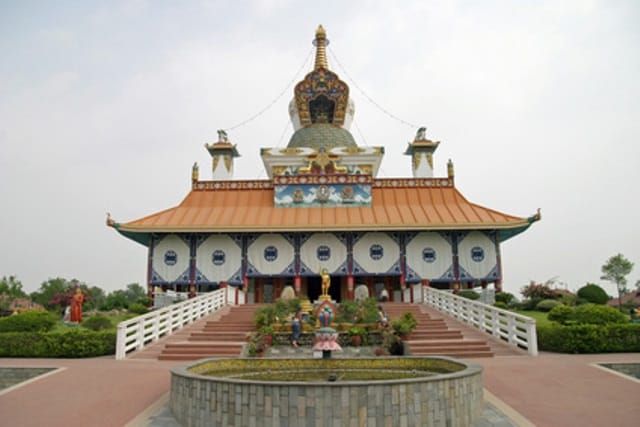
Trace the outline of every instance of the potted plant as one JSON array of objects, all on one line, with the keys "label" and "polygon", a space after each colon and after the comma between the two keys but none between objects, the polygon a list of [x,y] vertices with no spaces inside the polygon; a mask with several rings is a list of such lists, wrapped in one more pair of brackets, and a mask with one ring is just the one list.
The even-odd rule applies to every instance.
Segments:
[{"label": "potted plant", "polygon": [[351,338],[351,344],[355,346],[358,346],[362,345],[363,341],[367,341],[365,339],[367,332],[364,328],[357,326],[352,326],[348,331],[349,334]]},{"label": "potted plant", "polygon": [[273,339],[273,335],[275,331],[273,327],[269,325],[267,325],[260,328],[260,333],[262,334],[263,340],[265,345],[272,345]]},{"label": "potted plant", "polygon": [[411,312],[406,312],[401,318],[391,319],[391,326],[397,335],[403,339],[407,339],[411,333],[417,325],[417,321]]}]

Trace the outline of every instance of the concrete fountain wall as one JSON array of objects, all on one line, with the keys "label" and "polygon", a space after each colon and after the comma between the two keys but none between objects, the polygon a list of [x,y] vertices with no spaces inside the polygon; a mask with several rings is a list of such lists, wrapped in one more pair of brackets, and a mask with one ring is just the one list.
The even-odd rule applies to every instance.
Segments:
[{"label": "concrete fountain wall", "polygon": [[[228,359],[211,359],[172,369],[170,407],[176,420],[183,426],[327,426],[414,426],[472,426],[482,413],[483,391],[480,366],[446,358],[402,357],[390,358],[356,359],[359,365],[382,369],[394,369],[393,360],[403,360],[405,371],[407,362],[431,360],[441,365],[453,364],[460,367],[457,371],[413,378],[367,381],[253,381],[213,374],[205,375],[198,374],[219,363],[233,362]],[[291,362],[280,359],[260,359],[254,370],[276,370]],[[313,369],[313,363],[324,363],[323,368],[334,361],[304,360],[306,365],[297,369]],[[246,363],[254,359],[237,359]],[[376,363],[389,368],[377,368]]]}]

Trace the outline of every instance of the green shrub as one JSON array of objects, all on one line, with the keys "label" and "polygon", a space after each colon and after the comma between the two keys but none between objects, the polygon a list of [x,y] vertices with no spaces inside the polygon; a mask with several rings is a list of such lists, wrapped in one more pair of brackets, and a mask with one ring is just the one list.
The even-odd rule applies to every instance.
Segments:
[{"label": "green shrub", "polygon": [[515,297],[513,294],[506,292],[500,292],[495,294],[495,301],[497,302],[501,302],[505,303],[506,306],[508,306],[513,302],[515,302]]},{"label": "green shrub", "polygon": [[50,330],[54,327],[58,320],[57,316],[54,314],[46,311],[38,310],[31,310],[19,314],[15,314],[0,320],[0,332],[46,332]]},{"label": "green shrub", "polygon": [[82,326],[85,328],[95,331],[112,329],[113,325],[110,319],[106,316],[98,314],[90,317],[83,321]]},{"label": "green shrub", "polygon": [[626,324],[611,324],[603,325],[587,324],[564,326],[558,325],[538,327],[537,331],[540,350],[567,353],[597,353],[620,352],[640,352],[640,325],[636,324],[624,323]]},{"label": "green shrub", "polygon": [[361,301],[360,300],[362,317],[361,320],[364,323],[377,323],[378,319],[378,301],[374,298],[370,297]]},{"label": "green shrub", "polygon": [[563,304],[567,306],[576,306],[578,302],[578,298],[576,295],[569,293],[563,293],[559,299],[557,300],[562,304]]},{"label": "green shrub", "polygon": [[417,321],[414,315],[410,312],[405,312],[403,316],[399,318],[392,319],[390,323],[392,328],[398,335],[402,336],[406,336],[410,334],[414,330],[417,325]]},{"label": "green shrub", "polygon": [[547,312],[551,310],[560,304],[558,301],[551,299],[546,299],[541,301],[535,306],[536,310],[544,312]]},{"label": "green shrub", "polygon": [[66,358],[95,357],[115,353],[116,331],[93,331],[82,328],[74,328],[63,332],[52,332],[48,333],[38,332],[13,332],[0,334],[0,357],[33,357]]},{"label": "green shrub", "polygon": [[458,293],[458,296],[468,299],[473,300],[477,300],[480,298],[480,294],[472,290],[463,290]]},{"label": "green shrub", "polygon": [[139,315],[147,313],[150,310],[145,305],[138,303],[133,303],[128,307],[128,311]]},{"label": "green shrub", "polygon": [[538,298],[531,298],[526,300],[525,300],[520,304],[520,308],[523,310],[535,310],[536,307],[538,303],[539,303],[544,299]]},{"label": "green shrub", "polygon": [[620,323],[624,323],[628,322],[628,317],[615,308],[607,306],[592,304],[585,304],[577,307],[570,319],[577,324],[597,324]]},{"label": "green shrub", "polygon": [[583,299],[591,303],[598,304],[602,305],[608,303],[609,297],[602,287],[594,284],[587,284],[579,289],[577,292],[577,297]]},{"label": "green shrub", "polygon": [[508,306],[506,302],[502,301],[496,301],[493,305],[494,307],[502,309],[508,309]]},{"label": "green shrub", "polygon": [[561,304],[551,309],[548,315],[548,320],[557,322],[561,324],[567,324],[571,318],[574,312],[574,308]]},{"label": "green shrub", "polygon": [[262,306],[256,309],[254,316],[254,323],[257,328],[259,328],[263,326],[270,325],[275,322],[276,317],[276,313],[274,305],[265,305],[267,306]]}]

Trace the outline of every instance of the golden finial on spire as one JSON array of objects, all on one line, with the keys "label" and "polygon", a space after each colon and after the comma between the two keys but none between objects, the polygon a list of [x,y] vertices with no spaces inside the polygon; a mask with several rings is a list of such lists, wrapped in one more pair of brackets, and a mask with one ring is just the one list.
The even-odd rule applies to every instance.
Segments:
[{"label": "golden finial on spire", "polygon": [[320,24],[316,32],[316,36],[313,42],[314,46],[316,46],[316,51],[315,64],[314,69],[324,68],[328,70],[328,66],[326,54],[326,47],[329,43],[329,41],[326,37],[326,31]]}]

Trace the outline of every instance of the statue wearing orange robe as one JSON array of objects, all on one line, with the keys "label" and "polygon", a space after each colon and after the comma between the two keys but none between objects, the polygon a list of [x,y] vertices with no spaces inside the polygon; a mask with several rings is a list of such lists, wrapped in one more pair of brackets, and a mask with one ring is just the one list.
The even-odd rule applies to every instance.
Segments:
[{"label": "statue wearing orange robe", "polygon": [[70,315],[70,322],[82,323],[82,306],[84,299],[84,297],[81,290],[77,288],[76,292],[72,298],[71,304]]}]

